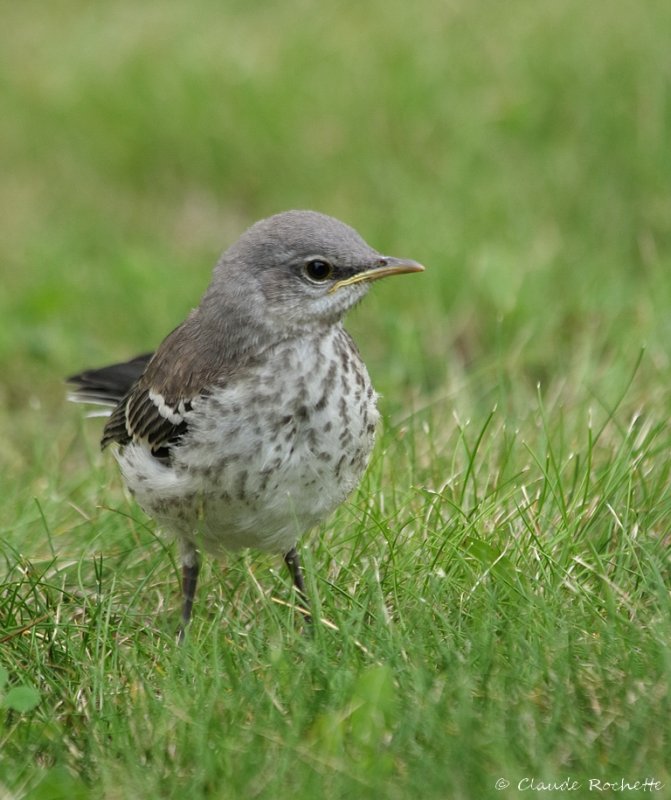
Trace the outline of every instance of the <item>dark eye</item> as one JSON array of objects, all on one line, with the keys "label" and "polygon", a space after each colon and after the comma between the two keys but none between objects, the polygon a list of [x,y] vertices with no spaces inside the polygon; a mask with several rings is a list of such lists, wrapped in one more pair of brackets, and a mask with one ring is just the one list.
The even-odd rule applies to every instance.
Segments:
[{"label": "dark eye", "polygon": [[311,280],[317,282],[322,282],[329,279],[331,277],[333,269],[330,263],[322,259],[311,259],[306,264],[304,270],[307,277]]}]

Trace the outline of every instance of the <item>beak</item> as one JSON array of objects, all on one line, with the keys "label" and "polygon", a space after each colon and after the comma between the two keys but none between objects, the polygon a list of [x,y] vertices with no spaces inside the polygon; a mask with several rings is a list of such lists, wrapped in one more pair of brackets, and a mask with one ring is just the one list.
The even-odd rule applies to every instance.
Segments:
[{"label": "beak", "polygon": [[412,260],[389,257],[381,257],[376,261],[377,265],[372,268],[361,271],[345,279],[336,282],[327,292],[332,293],[343,287],[352,285],[362,282],[372,282],[388,276],[401,274],[421,272],[425,270],[424,266]]}]

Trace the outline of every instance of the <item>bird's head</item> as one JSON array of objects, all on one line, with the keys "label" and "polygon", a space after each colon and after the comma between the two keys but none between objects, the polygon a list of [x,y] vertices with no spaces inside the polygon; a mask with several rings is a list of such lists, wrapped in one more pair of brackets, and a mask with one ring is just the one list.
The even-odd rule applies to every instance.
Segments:
[{"label": "bird's head", "polygon": [[223,255],[215,270],[212,283],[206,297],[215,301],[223,298],[247,309],[253,317],[263,318],[269,326],[282,325],[291,330],[323,324],[335,324],[364,296],[373,281],[392,275],[423,271],[423,267],[415,261],[384,256],[369,246],[353,228],[329,216],[312,211],[287,211],[259,221],[247,230]]}]

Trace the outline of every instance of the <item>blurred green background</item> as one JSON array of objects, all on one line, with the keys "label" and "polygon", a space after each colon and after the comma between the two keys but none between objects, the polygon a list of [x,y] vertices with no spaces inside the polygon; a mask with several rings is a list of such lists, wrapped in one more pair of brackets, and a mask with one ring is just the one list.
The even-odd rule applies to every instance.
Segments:
[{"label": "blurred green background", "polygon": [[[587,477],[604,542],[610,543],[608,486],[637,486],[654,553],[668,530],[671,315],[671,5],[668,0],[530,3],[519,0],[309,3],[228,1],[4,2],[0,35],[0,438],[1,531],[8,567],[49,556],[54,542],[70,586],[78,557],[132,541],[131,527],[96,506],[123,503],[113,460],[96,455],[100,426],[64,403],[64,375],[154,348],[197,302],[219,253],[256,219],[288,208],[313,208],[344,219],[380,251],[423,261],[426,274],[379,283],[348,321],[383,399],[385,462],[368,481],[404,515],[420,495],[402,495],[412,485],[448,491],[453,475],[484,473],[482,482],[496,487],[485,532],[500,525],[499,487],[513,506],[503,474],[527,474],[532,487],[545,461],[528,456],[554,441],[568,464],[574,449],[587,454]],[[478,710],[470,717],[476,668],[460,650],[450,669],[461,670],[464,715],[446,728],[441,707],[432,723],[450,746],[462,741],[451,767],[468,761],[470,735],[480,749],[473,750],[463,796],[483,796],[497,764],[531,764],[535,735],[525,751],[502,735],[513,712],[502,689],[493,716],[500,734],[489,742]],[[443,752],[418,737],[399,749],[429,793],[444,797]],[[486,456],[457,463],[461,420],[484,432],[493,407],[498,413]],[[574,736],[588,738],[577,750],[592,756],[587,729],[580,717],[573,728],[560,722],[545,744],[562,770]],[[614,420],[597,464],[607,489],[591,483],[592,420]],[[595,656],[596,692],[632,673],[617,655],[635,650],[611,648],[612,674]],[[660,715],[635,763],[642,769],[663,750],[663,714],[658,695],[650,697]],[[627,425],[634,416],[643,427],[645,461],[628,462]],[[617,698],[606,696],[599,707],[584,701],[599,730],[621,731],[599,715]],[[416,688],[430,715],[433,695],[412,680],[403,700],[412,709]],[[653,629],[656,589],[645,588],[640,608]],[[402,778],[390,766],[385,796],[405,797]],[[395,600],[413,602],[427,587],[406,570],[411,586]],[[523,689],[530,708],[544,718],[533,675]],[[431,529],[436,500],[427,493],[427,510],[411,511]],[[500,665],[494,643],[493,662],[511,687],[518,668]],[[638,733],[628,729],[618,752],[630,753]],[[107,796],[114,797],[115,768],[107,764]],[[622,688],[623,720],[633,693]],[[161,679],[138,655],[142,673]],[[644,662],[637,692],[652,669]],[[482,653],[491,645],[483,622]],[[458,497],[467,517],[468,490]],[[426,552],[416,538],[418,566]]]}]

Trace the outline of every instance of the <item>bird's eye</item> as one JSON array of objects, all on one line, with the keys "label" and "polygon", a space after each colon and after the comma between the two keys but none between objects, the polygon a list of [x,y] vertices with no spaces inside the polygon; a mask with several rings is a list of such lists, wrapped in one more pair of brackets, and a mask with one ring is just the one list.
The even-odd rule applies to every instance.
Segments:
[{"label": "bird's eye", "polygon": [[332,265],[328,262],[322,259],[310,259],[305,265],[304,270],[305,274],[311,281],[318,282],[322,282],[327,280],[331,277],[333,270]]}]

